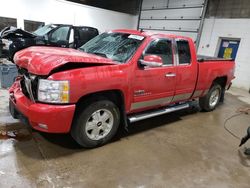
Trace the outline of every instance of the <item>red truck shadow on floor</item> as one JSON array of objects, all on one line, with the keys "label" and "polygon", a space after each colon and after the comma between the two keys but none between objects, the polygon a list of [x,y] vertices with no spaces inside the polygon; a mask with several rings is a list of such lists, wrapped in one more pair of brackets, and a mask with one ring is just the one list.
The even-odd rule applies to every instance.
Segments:
[{"label": "red truck shadow on floor", "polygon": [[[181,120],[185,116],[194,114],[199,112],[200,111],[199,107],[195,106],[197,107],[192,107],[187,109],[172,113],[163,115],[145,120],[140,121],[135,123],[131,123],[128,128],[128,131],[125,130],[124,127],[120,127],[116,135],[111,141],[109,144],[111,143],[120,141],[121,139],[128,138],[136,134],[139,134],[158,127],[170,125],[170,124]],[[67,149],[84,151],[84,149],[76,143],[73,139],[70,134],[53,134],[49,133],[39,132],[39,136],[40,134],[45,140],[49,142]],[[106,146],[101,146],[104,147]]]}]

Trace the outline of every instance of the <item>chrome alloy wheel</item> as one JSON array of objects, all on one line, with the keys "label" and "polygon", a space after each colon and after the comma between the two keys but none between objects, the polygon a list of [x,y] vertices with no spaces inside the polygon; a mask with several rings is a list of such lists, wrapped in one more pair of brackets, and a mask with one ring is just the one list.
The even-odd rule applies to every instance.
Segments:
[{"label": "chrome alloy wheel", "polygon": [[220,91],[221,90],[217,89],[215,90],[211,93],[211,95],[209,101],[210,108],[211,106],[212,108],[216,106],[219,100],[220,96]]},{"label": "chrome alloy wheel", "polygon": [[90,116],[90,117],[87,122],[85,128],[86,135],[87,135],[89,139],[94,140],[99,140],[107,136],[112,129],[114,123],[114,119],[113,115],[109,110],[105,109],[101,109],[96,111]]}]

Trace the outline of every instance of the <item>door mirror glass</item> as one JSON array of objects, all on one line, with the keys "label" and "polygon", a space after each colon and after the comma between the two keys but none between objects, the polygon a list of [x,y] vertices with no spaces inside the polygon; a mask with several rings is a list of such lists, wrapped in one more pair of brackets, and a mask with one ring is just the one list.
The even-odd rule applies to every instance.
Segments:
[{"label": "door mirror glass", "polygon": [[140,61],[141,65],[152,67],[161,67],[163,64],[162,58],[160,56],[154,55],[145,55],[143,59],[141,60]]}]

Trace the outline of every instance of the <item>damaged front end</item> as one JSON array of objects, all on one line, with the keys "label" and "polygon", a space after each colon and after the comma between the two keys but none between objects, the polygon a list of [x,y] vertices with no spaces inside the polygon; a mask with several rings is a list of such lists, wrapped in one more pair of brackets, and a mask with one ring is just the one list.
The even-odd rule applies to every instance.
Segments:
[{"label": "damaged front end", "polygon": [[35,44],[35,42],[34,38],[38,37],[37,36],[29,32],[11,26],[3,29],[0,34],[0,57],[3,58],[7,58],[12,61],[13,61],[13,57],[16,52],[27,47],[31,46]]},{"label": "damaged front end", "polygon": [[[10,112],[13,118],[17,118],[24,124],[30,126],[35,129],[43,132],[60,133],[67,133],[69,132],[75,109],[75,105],[67,103],[61,103],[58,105],[57,101],[41,101],[41,93],[39,99],[39,91],[41,91],[41,86],[41,81],[47,80],[47,76],[34,75],[34,74],[28,72],[28,70],[24,68],[18,66],[19,75],[16,79],[14,83],[9,90],[10,96],[9,106]],[[52,92],[53,97],[56,92]],[[56,89],[53,87],[49,89]],[[60,119],[62,121],[57,121]]]},{"label": "damaged front end", "polygon": [[58,133],[69,133],[71,124],[74,114],[75,110],[75,104],[67,104],[55,105],[50,103],[42,102],[38,102],[38,88],[39,80],[42,80],[43,77],[36,75],[31,74],[27,72],[27,70],[19,67],[20,76],[16,78],[16,80],[9,90],[10,95],[9,102],[9,106],[10,112],[13,118],[18,118],[22,123],[27,125],[39,131],[45,132]]},{"label": "damaged front end", "polygon": [[19,68],[20,80],[20,84],[23,94],[29,99],[34,102],[37,101],[37,92],[38,82],[39,76],[28,73],[28,71],[22,68]]}]

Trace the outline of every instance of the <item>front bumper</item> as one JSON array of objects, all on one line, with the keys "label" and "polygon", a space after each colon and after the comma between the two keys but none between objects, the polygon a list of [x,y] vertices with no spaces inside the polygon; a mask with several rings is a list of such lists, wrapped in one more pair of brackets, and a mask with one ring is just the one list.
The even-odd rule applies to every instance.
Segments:
[{"label": "front bumper", "polygon": [[19,80],[15,82],[9,90],[10,94],[10,110],[13,117],[21,119],[27,119],[21,122],[27,122],[24,124],[28,124],[35,129],[43,132],[56,133],[68,133],[70,130],[75,110],[75,105],[57,105],[37,103],[33,102],[29,99],[22,93]]}]

